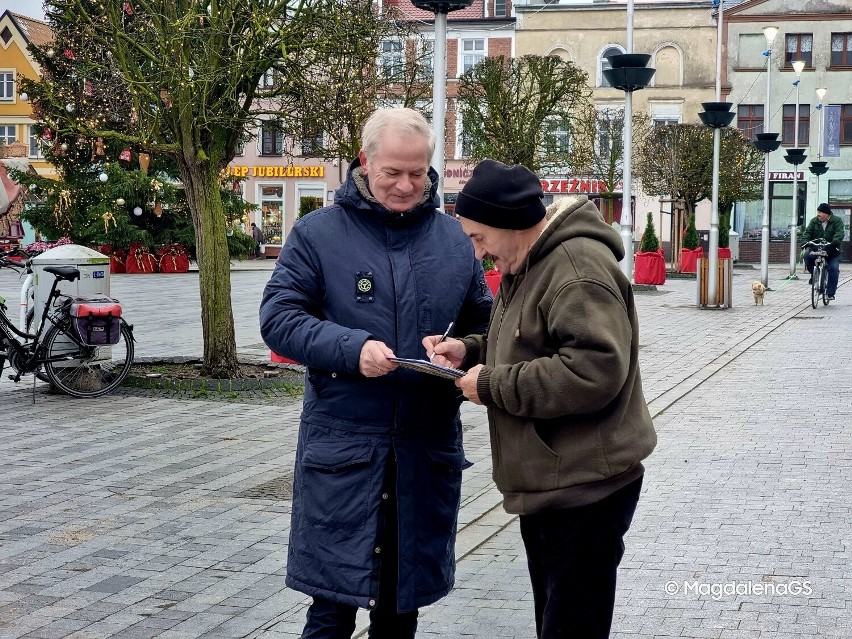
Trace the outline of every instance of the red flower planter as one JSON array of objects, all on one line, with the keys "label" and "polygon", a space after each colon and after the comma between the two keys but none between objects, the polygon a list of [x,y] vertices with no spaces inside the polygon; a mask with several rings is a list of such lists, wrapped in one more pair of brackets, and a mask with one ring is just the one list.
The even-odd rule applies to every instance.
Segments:
[{"label": "red flower planter", "polygon": [[488,286],[491,291],[493,296],[496,296],[499,289],[500,282],[501,278],[501,273],[495,269],[493,269],[485,273],[486,282]]},{"label": "red flower planter", "polygon": [[729,259],[732,257],[730,247],[718,247],[718,258],[723,259]]},{"label": "red flower planter", "polygon": [[662,248],[655,252],[639,252],[635,254],[634,271],[634,284],[660,285],[665,283],[666,277],[666,265]]},{"label": "red flower planter", "polygon": [[693,250],[682,248],[681,251],[679,272],[684,273],[696,273],[697,260],[703,256],[703,251],[702,247],[698,247],[697,249]]}]

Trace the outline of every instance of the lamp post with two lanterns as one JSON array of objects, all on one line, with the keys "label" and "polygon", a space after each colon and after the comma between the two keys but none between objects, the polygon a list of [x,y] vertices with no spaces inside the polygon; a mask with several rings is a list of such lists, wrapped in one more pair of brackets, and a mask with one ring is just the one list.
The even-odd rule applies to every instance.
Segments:
[{"label": "lamp post with two lanterns", "polygon": [[412,4],[417,8],[433,12],[435,16],[435,34],[433,52],[433,128],[436,138],[435,149],[430,163],[439,175],[438,194],[444,207],[445,129],[446,107],[447,53],[447,17],[449,12],[466,8],[472,4],[473,0],[412,0]]},{"label": "lamp post with two lanterns", "polygon": [[793,205],[790,223],[790,272],[787,279],[796,279],[797,247],[798,211],[798,166],[806,160],[806,149],[799,149],[799,116],[800,98],[799,87],[802,73],[806,62],[799,60],[792,63],[796,76],[794,83],[796,92],[794,123],[794,148],[788,149],[785,160],[793,166]]},{"label": "lamp post with two lanterns", "polygon": [[766,66],[766,91],[764,107],[764,117],[763,132],[756,135],[755,147],[765,154],[764,173],[763,208],[761,240],[761,282],[765,287],[769,288],[768,277],[769,245],[770,230],[769,225],[769,153],[777,149],[781,142],[777,140],[779,133],[769,133],[771,116],[770,107],[772,45],[779,30],[776,26],[766,26],[763,30],[767,45],[767,49],[764,53],[767,59]]},{"label": "lamp post with two lanterns", "polygon": [[810,163],[809,171],[816,176],[815,203],[815,209],[819,202],[819,177],[828,171],[827,161],[821,161],[821,155],[823,143],[822,113],[823,101],[827,92],[826,88],[818,88],[816,91],[819,102],[815,108],[819,113],[818,121],[817,160]]}]

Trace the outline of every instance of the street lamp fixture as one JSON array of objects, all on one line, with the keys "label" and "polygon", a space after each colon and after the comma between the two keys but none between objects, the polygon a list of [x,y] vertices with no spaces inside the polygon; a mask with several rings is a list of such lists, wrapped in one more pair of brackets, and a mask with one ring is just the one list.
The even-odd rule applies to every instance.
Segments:
[{"label": "street lamp fixture", "polygon": [[[781,142],[776,142],[774,148],[769,149],[769,144],[762,145],[769,150],[764,151],[758,143],[761,139],[761,135],[769,135],[771,116],[770,106],[771,102],[771,68],[772,46],[779,30],[777,26],[767,26],[762,29],[767,45],[767,49],[764,53],[766,59],[766,91],[764,107],[764,115],[763,134],[758,134],[755,146],[765,153],[764,170],[763,208],[761,239],[761,281],[765,287],[769,289],[768,274],[769,248],[769,237],[770,233],[769,224],[769,152],[778,148]],[[770,140],[777,141],[778,134],[770,134],[776,136]],[[763,142],[769,142],[770,138],[764,138]]]},{"label": "street lamp fixture", "polygon": [[823,131],[822,126],[823,122],[822,113],[823,101],[827,93],[827,88],[818,88],[816,91],[819,103],[815,108],[818,112],[819,123],[817,145],[817,155],[818,161],[811,162],[809,170],[812,174],[816,176],[815,203],[815,209],[818,205],[819,201],[819,177],[828,171],[827,162],[821,161],[821,154],[823,146]]},{"label": "street lamp fixture", "polygon": [[796,279],[798,212],[799,205],[798,188],[798,166],[806,160],[806,149],[799,149],[799,112],[800,108],[799,89],[801,74],[806,65],[805,61],[798,60],[791,63],[797,78],[793,83],[796,90],[795,112],[794,119],[794,148],[788,150],[785,160],[794,167],[793,176],[793,203],[789,230],[790,236],[790,246],[789,261],[790,271],[787,279]]},{"label": "street lamp fixture", "polygon": [[621,235],[625,254],[621,263],[623,271],[628,279],[633,278],[633,254],[632,183],[632,93],[648,86],[656,70],[646,66],[652,56],[632,53],[633,4],[632,0],[628,1],[628,53],[606,56],[611,68],[602,72],[612,87],[625,91],[624,132],[623,187],[621,221]]},{"label": "street lamp fixture", "polygon": [[433,127],[436,138],[436,143],[431,162],[439,177],[438,194],[444,207],[444,188],[445,138],[447,62],[446,58],[447,44],[447,16],[449,12],[466,8],[472,4],[473,0],[412,0],[412,4],[417,8],[435,13],[435,36],[433,52]]}]

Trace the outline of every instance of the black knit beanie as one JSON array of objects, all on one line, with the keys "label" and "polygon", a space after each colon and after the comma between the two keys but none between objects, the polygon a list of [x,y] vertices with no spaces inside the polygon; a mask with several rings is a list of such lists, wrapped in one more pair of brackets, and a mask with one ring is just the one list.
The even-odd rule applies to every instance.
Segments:
[{"label": "black knit beanie", "polygon": [[508,166],[495,160],[486,159],[476,165],[469,180],[458,195],[455,206],[456,215],[496,228],[519,230],[531,228],[545,217],[545,207],[542,201],[543,192],[539,178],[523,165]]},{"label": "black knit beanie", "polygon": [[828,215],[832,215],[832,210],[827,203],[822,203],[817,207],[817,211],[822,212]]}]

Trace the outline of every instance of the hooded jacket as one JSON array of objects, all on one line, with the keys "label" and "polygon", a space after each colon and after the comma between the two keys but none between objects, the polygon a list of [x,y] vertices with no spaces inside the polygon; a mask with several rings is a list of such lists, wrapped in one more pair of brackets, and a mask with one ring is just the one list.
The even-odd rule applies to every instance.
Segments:
[{"label": "hooded jacket", "polygon": [[809,222],[801,237],[802,244],[812,240],[822,239],[830,243],[827,251],[829,258],[836,256],[840,252],[845,233],[844,223],[838,215],[832,214],[827,220],[824,230],[818,216],[814,216]]},{"label": "hooded jacket", "polygon": [[491,437],[494,481],[503,495],[506,511],[522,515],[597,502],[644,474],[641,462],[655,448],[656,436],[643,395],[638,359],[639,338],[637,317],[631,285],[618,266],[624,252],[619,234],[603,221],[596,207],[585,196],[562,199],[548,209],[549,222],[530,250],[525,267],[515,275],[503,274],[487,336],[465,337],[466,368],[482,363],[476,391],[488,410]]},{"label": "hooded jacket", "polygon": [[432,603],[449,592],[454,580],[454,549],[462,470],[467,466],[462,447],[458,391],[450,381],[400,368],[384,377],[366,378],[359,373],[359,356],[366,339],[382,340],[398,357],[423,358],[422,337],[443,333],[452,320],[457,334],[485,330],[493,301],[480,265],[458,221],[437,210],[437,174],[431,169],[422,201],[406,214],[389,211],[373,198],[356,159],[332,206],[316,210],[296,222],[278,259],[260,306],[260,327],[265,343],[275,352],[305,364],[307,376],[297,449],[286,583],[295,590],[345,604],[372,609],[384,593],[378,593],[385,473],[389,454],[396,455],[399,560],[398,611],[411,610]]}]

